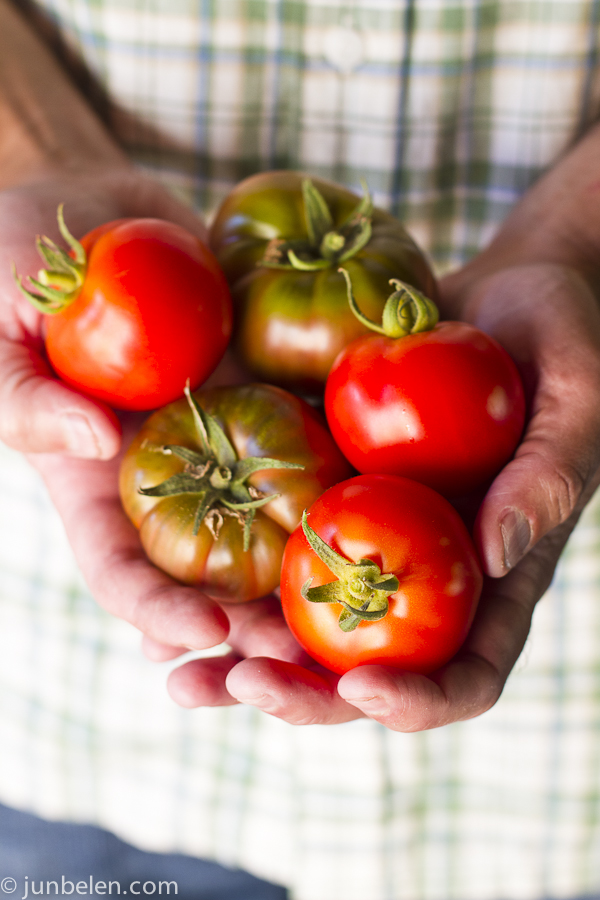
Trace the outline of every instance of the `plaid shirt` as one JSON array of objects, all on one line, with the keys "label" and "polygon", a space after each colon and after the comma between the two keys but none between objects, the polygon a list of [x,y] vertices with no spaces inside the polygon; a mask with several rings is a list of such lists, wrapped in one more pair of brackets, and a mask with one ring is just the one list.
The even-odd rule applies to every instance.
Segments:
[{"label": "plaid shirt", "polygon": [[[101,824],[142,847],[210,856],[291,886],[293,900],[530,900],[600,891],[600,502],[591,503],[566,550],[551,589],[536,610],[532,635],[498,705],[475,720],[420,734],[395,734],[366,719],[334,727],[295,728],[248,707],[184,711],[169,701],[163,685],[168,667],[143,660],[135,630],[98,609],[79,576],[58,520],[36,476],[19,455],[0,447],[0,800],[39,814]],[[365,177],[378,203],[398,212],[441,271],[466,260],[483,245],[523,191],[597,115],[600,93],[599,0],[201,0],[44,0],[62,28],[111,92],[114,125],[133,158],[207,214],[237,180],[256,170],[290,166],[354,185]]]}]

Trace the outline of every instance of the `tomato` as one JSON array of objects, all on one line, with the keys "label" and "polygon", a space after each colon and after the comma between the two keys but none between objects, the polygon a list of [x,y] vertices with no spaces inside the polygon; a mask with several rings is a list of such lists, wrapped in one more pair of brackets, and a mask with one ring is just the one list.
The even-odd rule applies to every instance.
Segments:
[{"label": "tomato", "polygon": [[45,239],[37,244],[48,266],[33,282],[40,294],[21,289],[47,315],[45,342],[50,363],[61,380],[118,409],[140,410],[156,408],[181,396],[188,378],[194,388],[203,383],[217,365],[229,342],[232,325],[232,307],[228,286],[211,251],[198,238],[177,224],[157,219],[123,219],[104,224],[77,241],[68,233],[59,209],[60,230],[72,249],[70,255]]},{"label": "tomato", "polygon": [[210,596],[240,602],[263,596],[278,586],[282,555],[289,533],[296,527],[303,510],[330,485],[349,476],[351,470],[330,435],[323,419],[304,401],[273,385],[254,384],[201,390],[154,413],[143,426],[123,458],[120,475],[120,491],[125,512],[140,531],[141,541],[151,561],[180,581],[201,587]]},{"label": "tomato", "polygon": [[344,282],[336,270],[341,261],[351,274],[359,301],[368,315],[379,316],[389,291],[389,278],[398,277],[433,295],[436,289],[434,277],[422,253],[396,218],[382,210],[373,208],[368,194],[363,201],[345,188],[317,178],[309,180],[299,172],[277,171],[257,174],[240,183],[221,205],[211,229],[210,242],[232,289],[236,312],[235,345],[240,358],[255,377],[306,393],[321,393],[330,367],[341,348],[366,330],[348,310]]},{"label": "tomato", "polygon": [[448,501],[428,487],[403,477],[386,475],[361,475],[331,487],[312,505],[306,518],[308,540],[301,524],[291,535],[285,550],[281,579],[281,600],[286,621],[297,640],[315,660],[340,675],[360,664],[383,664],[427,674],[445,664],[460,648],[473,620],[483,581],[477,554],[463,522]]},{"label": "tomato", "polygon": [[[507,352],[491,337],[468,323],[443,321],[426,330],[394,338],[372,333],[351,343],[337,357],[326,383],[325,410],[332,434],[348,460],[359,472],[396,474],[415,479],[452,498],[487,484],[511,457],[523,431],[525,415],[524,392],[518,370]],[[407,315],[407,305],[426,299],[400,288],[390,299]]]}]

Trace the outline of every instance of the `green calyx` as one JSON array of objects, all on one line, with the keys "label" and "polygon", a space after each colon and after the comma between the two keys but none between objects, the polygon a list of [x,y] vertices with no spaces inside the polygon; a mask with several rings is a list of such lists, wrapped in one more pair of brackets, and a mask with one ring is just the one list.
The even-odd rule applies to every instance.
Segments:
[{"label": "green calyx", "polygon": [[344,268],[337,269],[346,279],[348,301],[353,313],[360,322],[371,330],[391,338],[399,338],[433,329],[439,320],[439,312],[435,304],[429,298],[412,286],[397,279],[391,279],[389,283],[397,289],[387,300],[383,311],[381,326],[367,318],[361,311],[355,299],[349,274]]},{"label": "green calyx", "polygon": [[311,548],[339,580],[311,588],[312,578],[306,581],[301,590],[303,598],[312,602],[340,603],[343,608],[338,621],[340,627],[345,633],[355,629],[361,621],[376,621],[381,619],[387,614],[389,606],[388,597],[399,589],[399,582],[397,576],[390,574],[382,574],[379,565],[368,559],[361,559],[356,563],[352,563],[333,550],[308,524],[306,510],[302,519],[303,532]]},{"label": "green calyx", "polygon": [[371,222],[373,211],[373,203],[366,186],[364,196],[349,216],[338,228],[334,228],[333,218],[325,199],[310,179],[303,179],[302,186],[304,208],[308,238],[292,240],[275,239],[269,242],[260,265],[271,268],[306,271],[315,271],[333,266],[337,266],[355,255],[367,244],[371,237]]},{"label": "green calyx", "polygon": [[238,458],[236,451],[215,418],[202,409],[190,391],[188,382],[185,389],[185,394],[193,415],[200,452],[178,445],[167,445],[161,448],[161,452],[167,455],[174,455],[185,462],[184,471],[172,476],[156,486],[138,489],[141,494],[152,497],[163,497],[181,494],[199,495],[193,526],[193,535],[197,535],[203,521],[216,539],[226,515],[236,517],[243,528],[244,552],[249,549],[251,530],[256,510],[276,498],[278,494],[266,495],[246,482],[253,473],[260,470],[280,468],[303,469],[303,465],[275,459],[256,457]]},{"label": "green calyx", "polygon": [[17,274],[13,264],[13,276],[20,291],[37,309],[46,314],[56,314],[68,307],[77,297],[85,279],[87,264],[86,254],[82,245],[70,233],[64,221],[63,204],[60,204],[57,211],[57,219],[60,233],[72,252],[72,256],[64,249],[59,247],[48,237],[39,235],[36,239],[36,246],[47,267],[39,270],[37,279],[29,276],[28,281],[36,288],[38,292],[30,291],[24,286],[22,277]]}]

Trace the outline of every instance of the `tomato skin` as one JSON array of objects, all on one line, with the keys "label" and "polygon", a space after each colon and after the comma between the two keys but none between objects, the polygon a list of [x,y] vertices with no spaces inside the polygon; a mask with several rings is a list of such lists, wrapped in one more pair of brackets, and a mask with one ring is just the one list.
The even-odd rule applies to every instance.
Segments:
[{"label": "tomato skin", "polygon": [[340,675],[359,665],[378,663],[427,674],[445,664],[460,649],[472,622],[484,581],[475,549],[461,518],[444,498],[425,486],[402,477],[386,475],[361,475],[331,487],[309,508],[308,523],[333,549],[354,563],[365,557],[380,565],[382,573],[397,575],[400,589],[389,597],[389,611],[382,620],[360,623],[353,632],[342,632],[337,621],[342,608],[339,603],[314,603],[301,597],[301,587],[311,577],[314,588],[336,579],[310,547],[300,525],[291,535],[285,550],[281,578],[281,602],[286,621],[297,640],[315,660]]},{"label": "tomato skin", "polygon": [[[236,311],[235,346],[240,359],[255,377],[301,392],[321,393],[330,367],[340,350],[367,330],[349,310],[344,279],[337,271],[337,265],[314,272],[265,268],[258,265],[270,239],[305,239],[308,235],[302,193],[303,173],[289,171],[274,171],[254,175],[237,185],[224,201],[211,227],[210,242],[231,287]],[[424,256],[398,220],[383,210],[375,209],[372,220],[372,235],[367,245],[343,264],[352,278],[357,301],[367,316],[378,321],[390,291],[389,278],[399,278],[412,284],[434,298],[437,292],[435,279]],[[340,226],[360,199],[346,188],[318,178],[310,178],[330,207],[335,227]]]},{"label": "tomato skin", "polygon": [[253,539],[247,552],[243,551],[243,531],[238,521],[225,517],[217,542],[206,526],[201,527],[197,536],[193,535],[193,522],[196,504],[189,495],[166,498],[153,508],[141,523],[140,536],[143,547],[153,563],[183,583],[197,585],[213,597],[240,602],[264,596],[276,587],[283,553],[288,535],[287,531],[267,515],[258,512],[253,525]]},{"label": "tomato skin", "polygon": [[181,396],[188,377],[193,388],[205,381],[221,359],[230,338],[232,326],[232,304],[227,284],[211,251],[195,236],[175,223],[154,219],[120,219],[93,230],[81,240],[88,258],[86,277],[80,293],[71,305],[46,319],[46,350],[53,369],[65,382],[118,409],[140,410],[157,408]]},{"label": "tomato skin", "polygon": [[146,496],[138,492],[140,487],[151,487],[184,470],[184,463],[175,456],[162,454],[159,449],[166,445],[179,445],[198,451],[198,443],[192,413],[186,400],[177,401],[152,414],[138,433],[123,458],[120,473],[120,494],[125,511],[140,533],[142,544],[152,562],[182,582],[198,586],[211,596],[233,602],[242,602],[266,595],[278,585],[283,551],[289,534],[300,520],[303,511],[329,486],[349,476],[351,469],[329,434],[324,420],[304,401],[275,386],[259,384],[250,384],[199,391],[194,394],[202,408],[217,419],[241,459],[248,457],[268,457],[304,465],[304,470],[261,469],[251,476],[250,483],[266,495],[280,495],[257,511],[248,552],[243,551],[243,529],[238,521],[226,516],[217,540],[204,523],[196,537],[191,533],[198,495],[182,494],[165,497]]},{"label": "tomato skin", "polygon": [[495,340],[472,325],[459,322],[441,322],[430,331],[395,339],[373,334],[353,342],[336,359],[326,384],[325,409],[332,434],[347,458],[358,471],[403,475],[421,482],[450,497],[464,494],[487,483],[512,456],[522,433],[525,419],[525,402],[522,383],[514,362]]}]

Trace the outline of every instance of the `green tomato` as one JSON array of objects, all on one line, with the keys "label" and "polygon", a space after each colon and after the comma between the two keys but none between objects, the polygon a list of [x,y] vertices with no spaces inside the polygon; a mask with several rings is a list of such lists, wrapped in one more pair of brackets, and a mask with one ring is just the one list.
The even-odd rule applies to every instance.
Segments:
[{"label": "green tomato", "polygon": [[303,393],[321,393],[333,360],[348,343],[368,332],[349,309],[344,278],[337,270],[341,265],[349,272],[359,307],[367,317],[379,322],[390,288],[390,278],[408,282],[435,300],[436,282],[426,259],[400,222],[387,212],[373,207],[368,194],[362,199],[339,185],[286,170],[257,174],[240,183],[224,201],[211,227],[210,243],[232,289],[236,313],[235,351],[254,377]]}]

